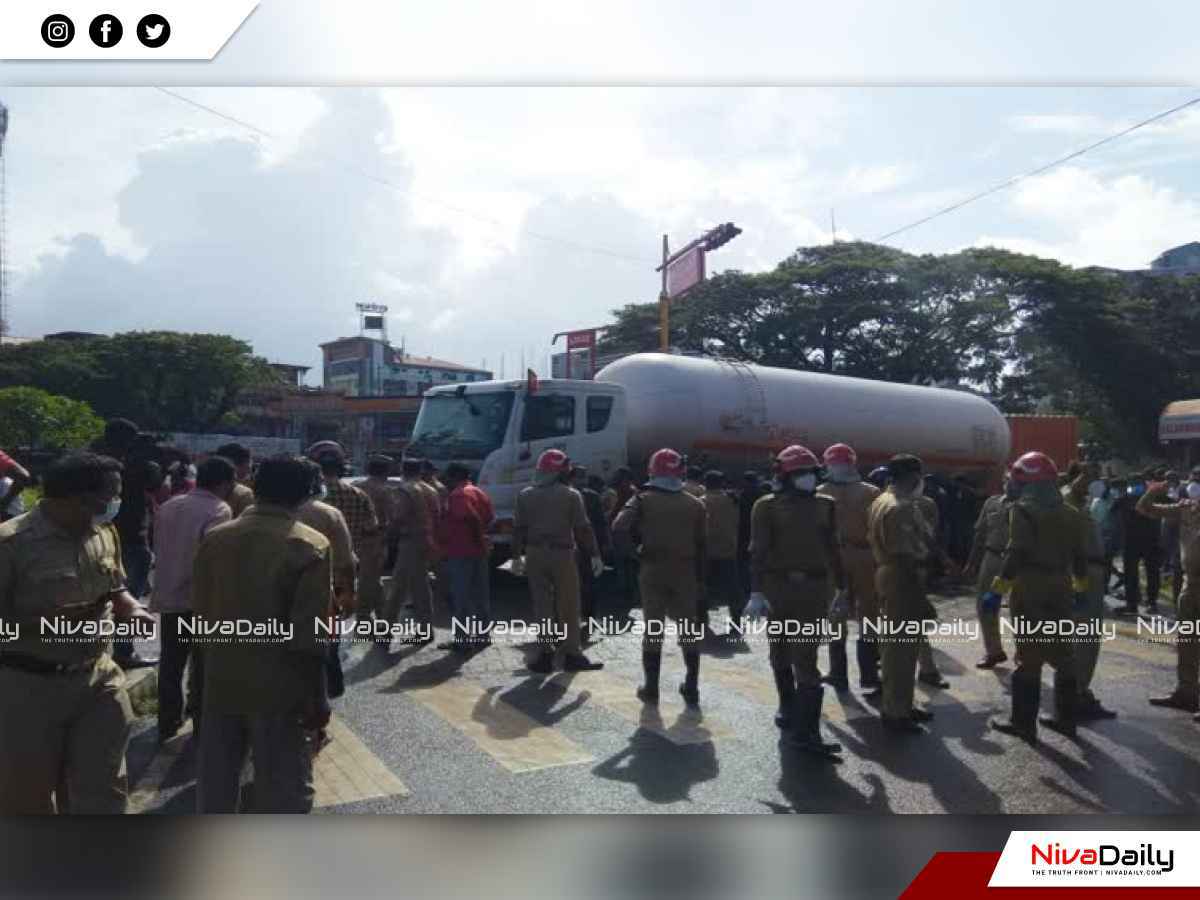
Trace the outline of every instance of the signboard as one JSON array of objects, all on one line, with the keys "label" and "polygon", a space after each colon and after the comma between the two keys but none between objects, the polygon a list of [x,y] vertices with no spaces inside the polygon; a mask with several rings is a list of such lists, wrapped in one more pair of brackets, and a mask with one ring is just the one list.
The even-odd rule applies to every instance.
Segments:
[{"label": "signboard", "polygon": [[380,315],[368,315],[364,317],[364,328],[368,330],[377,330],[382,331],[384,327],[384,317]]},{"label": "signboard", "polygon": [[1171,441],[1190,440],[1200,438],[1200,415],[1173,415],[1160,418],[1159,433],[1160,441],[1166,442]]},{"label": "signboard", "polygon": [[676,298],[705,280],[705,254],[702,246],[696,246],[673,261],[667,266],[666,275],[667,294],[669,298]]},{"label": "signboard", "polygon": [[567,334],[567,347],[568,351],[573,350],[591,348],[595,346],[596,338],[596,330],[581,331],[571,332]]}]

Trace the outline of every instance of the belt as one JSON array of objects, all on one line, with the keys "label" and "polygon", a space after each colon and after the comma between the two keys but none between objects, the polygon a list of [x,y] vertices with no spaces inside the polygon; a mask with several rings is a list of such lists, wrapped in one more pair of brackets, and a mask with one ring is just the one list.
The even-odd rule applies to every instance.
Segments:
[{"label": "belt", "polygon": [[74,663],[54,663],[23,654],[3,653],[0,656],[0,668],[10,668],[35,674],[48,675],[60,675],[71,674],[91,668],[98,662],[99,657],[93,657],[85,661]]}]

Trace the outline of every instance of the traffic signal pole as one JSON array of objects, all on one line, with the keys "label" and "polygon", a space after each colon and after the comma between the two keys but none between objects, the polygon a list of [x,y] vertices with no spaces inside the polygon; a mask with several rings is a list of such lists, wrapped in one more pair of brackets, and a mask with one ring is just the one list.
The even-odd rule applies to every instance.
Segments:
[{"label": "traffic signal pole", "polygon": [[669,253],[668,236],[664,234],[662,244],[662,263],[658,270],[662,273],[661,288],[659,300],[659,313],[660,353],[669,353],[669,334],[670,296],[668,288],[668,270],[670,265],[697,247],[706,252],[717,249],[740,234],[742,230],[731,223],[725,223],[710,230],[673,254]]},{"label": "traffic signal pole", "polygon": [[664,354],[669,353],[669,300],[667,282],[667,274],[669,258],[668,236],[664,234],[662,240],[662,280],[659,304],[660,352]]}]

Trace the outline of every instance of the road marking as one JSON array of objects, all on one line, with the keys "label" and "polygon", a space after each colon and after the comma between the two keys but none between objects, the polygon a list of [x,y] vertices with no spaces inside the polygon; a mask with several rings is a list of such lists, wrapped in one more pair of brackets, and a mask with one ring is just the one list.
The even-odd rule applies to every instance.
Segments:
[{"label": "road marking", "polygon": [[553,729],[542,724],[496,696],[502,689],[498,687],[488,689],[468,678],[456,677],[435,686],[409,689],[404,692],[470,738],[474,743],[508,771],[518,773],[594,761],[594,756]]},{"label": "road marking", "polygon": [[411,793],[406,786],[362,741],[339,717],[333,717],[327,730],[331,742],[323,748],[314,761],[315,807],[325,807],[385,797],[407,797]]},{"label": "road marking", "polygon": [[[726,738],[733,737],[733,731],[707,717],[699,710],[688,708],[666,677],[662,679],[660,703],[656,706],[645,704],[636,697],[634,681],[621,678],[605,670],[577,674],[573,679],[558,675],[552,678],[569,691],[577,692],[588,691],[592,702],[604,707],[629,722],[657,734],[678,745],[708,743],[717,737]],[[705,668],[701,666],[701,696],[703,697]]]},{"label": "road marking", "polygon": [[[409,790],[339,717],[333,717],[326,731],[331,740],[314,760],[313,772],[315,793],[314,807],[325,807],[384,797],[409,796]],[[190,719],[174,737],[159,749],[129,798],[128,809],[131,814],[143,813],[159,804],[164,783],[172,768],[179,760],[192,735],[192,723]],[[196,774],[192,772],[186,783],[194,783]]]}]

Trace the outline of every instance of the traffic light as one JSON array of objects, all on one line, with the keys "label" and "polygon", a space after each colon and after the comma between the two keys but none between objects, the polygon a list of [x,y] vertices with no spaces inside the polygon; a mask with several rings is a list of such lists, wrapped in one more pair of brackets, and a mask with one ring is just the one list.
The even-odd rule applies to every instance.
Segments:
[{"label": "traffic light", "polygon": [[739,228],[732,223],[727,222],[714,228],[705,235],[704,247],[706,251],[711,251],[720,247],[742,233],[742,229]]}]

